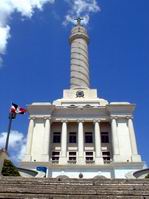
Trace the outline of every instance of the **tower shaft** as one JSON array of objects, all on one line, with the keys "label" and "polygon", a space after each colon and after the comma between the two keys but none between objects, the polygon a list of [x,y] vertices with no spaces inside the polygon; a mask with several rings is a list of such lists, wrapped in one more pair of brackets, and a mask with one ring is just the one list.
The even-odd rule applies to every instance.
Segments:
[{"label": "tower shaft", "polygon": [[71,74],[70,87],[71,89],[80,88],[89,88],[89,73],[88,54],[88,45],[89,39],[86,30],[82,25],[79,24],[73,28],[71,34],[70,38],[69,38],[71,46]]}]

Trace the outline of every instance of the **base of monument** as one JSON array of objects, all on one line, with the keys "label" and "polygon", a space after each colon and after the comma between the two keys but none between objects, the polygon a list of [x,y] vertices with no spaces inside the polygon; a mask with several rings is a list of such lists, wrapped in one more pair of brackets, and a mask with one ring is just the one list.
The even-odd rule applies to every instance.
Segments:
[{"label": "base of monument", "polygon": [[132,155],[132,161],[135,162],[140,162],[141,160],[141,156],[139,155]]},{"label": "base of monument", "polygon": [[70,165],[60,165],[54,164],[47,162],[22,162],[20,166],[24,168],[33,169],[34,169],[35,171],[36,167],[41,166],[47,167],[47,172],[46,176],[49,177],[56,178],[60,176],[66,176],[70,178],[79,178],[80,174],[84,176],[82,177],[88,179],[96,177],[103,176],[106,178],[113,179],[123,178],[127,178],[126,174],[131,173],[143,169],[144,165],[144,162],[136,162],[130,163],[132,162],[120,163],[115,163],[113,162],[109,164],[99,165],[94,164],[82,165],[68,164]]}]

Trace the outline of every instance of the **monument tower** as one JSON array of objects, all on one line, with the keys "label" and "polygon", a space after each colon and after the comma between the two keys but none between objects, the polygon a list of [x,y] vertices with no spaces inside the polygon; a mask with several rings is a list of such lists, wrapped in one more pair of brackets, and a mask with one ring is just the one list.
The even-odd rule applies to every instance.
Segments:
[{"label": "monument tower", "polygon": [[47,176],[52,177],[57,177],[61,175],[65,175],[71,178],[79,178],[80,172],[84,178],[91,178],[102,175],[108,178],[126,178],[127,173],[135,171],[143,168],[143,163],[139,154],[138,154],[134,128],[133,125],[133,112],[135,108],[135,105],[127,102],[115,102],[109,103],[108,101],[97,96],[97,90],[90,88],[89,66],[88,57],[88,51],[89,37],[85,27],[81,25],[80,19],[77,20],[77,25],[73,27],[69,39],[71,50],[71,60],[70,89],[64,90],[63,93],[63,98],[57,100],[52,103],[33,103],[28,106],[28,110],[30,115],[30,119],[28,132],[26,153],[21,165],[25,167],[34,169],[38,166],[45,166],[48,168],[48,172]]}]

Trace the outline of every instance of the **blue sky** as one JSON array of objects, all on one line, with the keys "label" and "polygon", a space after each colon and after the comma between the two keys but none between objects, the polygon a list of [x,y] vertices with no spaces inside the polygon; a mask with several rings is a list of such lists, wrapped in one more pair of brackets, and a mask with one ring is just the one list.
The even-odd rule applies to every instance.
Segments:
[{"label": "blue sky", "polygon": [[[143,160],[149,164],[148,146],[149,134],[149,119],[148,115],[149,89],[149,19],[149,14],[148,10],[149,4],[149,0],[100,0],[96,1],[102,10],[94,13],[87,13],[90,18],[90,22],[86,25],[90,38],[89,51],[91,88],[97,88],[99,96],[111,102],[120,101],[127,101],[136,104],[136,110],[134,114],[134,122],[136,133],[138,148]],[[29,19],[27,16],[22,17],[20,12],[12,12],[7,23],[11,28],[10,31],[11,36],[8,40],[7,48],[1,57],[3,61],[0,68],[0,88],[1,92],[0,105],[0,133],[7,131],[8,121],[8,111],[12,101],[24,106],[33,102],[45,102],[54,100],[62,97],[63,88],[69,88],[70,72],[70,49],[68,39],[72,24],[63,25],[66,15],[71,8],[70,5],[63,1],[56,1],[52,4],[45,4],[42,11],[36,8],[35,11]],[[12,129],[21,132],[26,136],[28,125],[28,114],[19,116],[14,120]],[[15,149],[11,146],[10,150]]]}]

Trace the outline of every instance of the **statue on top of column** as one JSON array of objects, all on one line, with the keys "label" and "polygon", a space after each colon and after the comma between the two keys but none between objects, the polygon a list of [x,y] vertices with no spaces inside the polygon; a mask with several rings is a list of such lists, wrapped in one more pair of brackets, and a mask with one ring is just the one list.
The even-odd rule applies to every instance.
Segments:
[{"label": "statue on top of column", "polygon": [[79,17],[75,19],[77,21],[77,25],[81,26],[79,25],[81,25],[81,20],[82,22],[83,18]]}]

